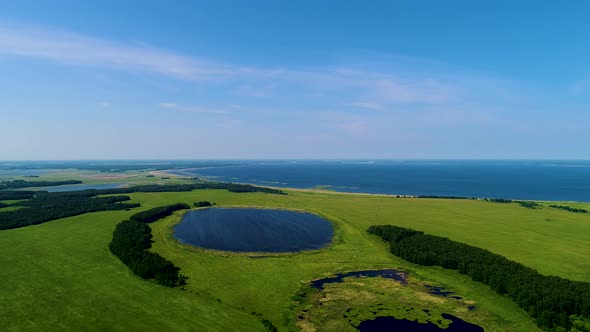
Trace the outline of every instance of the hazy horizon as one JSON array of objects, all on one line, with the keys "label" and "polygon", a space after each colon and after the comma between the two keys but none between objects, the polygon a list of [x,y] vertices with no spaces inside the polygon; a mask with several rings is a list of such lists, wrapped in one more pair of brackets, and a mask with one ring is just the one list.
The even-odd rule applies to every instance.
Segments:
[{"label": "hazy horizon", "polygon": [[544,158],[525,159],[487,158],[480,158],[476,159],[472,158],[198,158],[166,159],[139,158],[137,159],[49,159],[43,160],[39,159],[35,160],[16,160],[0,159],[0,166],[5,166],[14,163],[64,163],[69,162],[78,163],[100,162],[133,163],[135,162],[140,163],[153,164],[173,162],[214,162],[218,161],[223,162],[237,161],[252,162],[354,162],[418,162],[553,162],[590,162],[590,159],[581,159],[570,158],[566,159]]}]

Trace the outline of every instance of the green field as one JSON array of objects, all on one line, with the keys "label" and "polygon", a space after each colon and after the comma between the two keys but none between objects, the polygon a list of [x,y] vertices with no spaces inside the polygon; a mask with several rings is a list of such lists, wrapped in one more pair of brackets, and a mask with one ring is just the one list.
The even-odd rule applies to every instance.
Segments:
[{"label": "green field", "polygon": [[[382,294],[389,294],[391,312],[400,302],[420,308],[429,304],[429,298],[420,289],[421,284],[435,284],[455,292],[467,303],[478,306],[475,312],[465,312],[463,303],[438,297],[431,301],[433,309],[475,322],[489,331],[537,331],[534,322],[510,300],[456,272],[434,267],[419,267],[391,255],[381,240],[365,232],[372,224],[391,224],[408,227],[487,249],[536,269],[541,273],[590,282],[590,216],[550,208],[528,209],[515,204],[503,204],[471,200],[420,199],[293,190],[287,196],[256,193],[231,193],[221,190],[199,190],[184,193],[137,193],[129,195],[143,206],[133,211],[100,212],[62,219],[24,228],[0,231],[0,277],[3,282],[0,288],[0,326],[8,330],[264,330],[260,318],[268,319],[281,330],[311,329],[343,309],[354,298],[360,311],[375,305],[374,301],[383,301]],[[152,249],[177,265],[189,278],[186,290],[166,288],[136,277],[107,249],[115,225],[139,210],[180,202],[191,203],[206,199],[222,206],[267,206],[310,211],[331,220],[335,228],[335,238],[330,246],[319,251],[254,258],[250,255],[207,251],[180,244],[172,236],[172,226],[180,220],[181,212],[152,224],[155,243]],[[394,281],[359,279],[332,286],[323,293],[309,292],[302,298],[295,298],[298,292],[310,290],[307,285],[310,280],[340,272],[377,268],[396,268],[409,272],[412,287],[401,289]],[[316,303],[330,294],[345,294],[327,299],[329,310],[318,307]],[[321,325],[324,330],[341,330],[341,321],[331,320],[333,324]],[[380,287],[385,289],[373,297],[367,295]],[[358,283],[371,286],[364,294]],[[300,319],[301,310],[306,310]]]},{"label": "green field", "polygon": [[[69,170],[60,170],[49,171],[38,177],[33,178],[25,176],[0,176],[0,181],[24,180],[25,181],[52,181],[75,180],[81,181],[85,184],[123,183],[130,185],[165,184],[173,184],[190,183],[195,182],[188,178],[169,175],[163,173],[143,171],[127,171],[115,173],[106,173],[94,171],[77,170],[73,169]],[[34,188],[25,188],[22,190],[44,190],[43,186]]]}]

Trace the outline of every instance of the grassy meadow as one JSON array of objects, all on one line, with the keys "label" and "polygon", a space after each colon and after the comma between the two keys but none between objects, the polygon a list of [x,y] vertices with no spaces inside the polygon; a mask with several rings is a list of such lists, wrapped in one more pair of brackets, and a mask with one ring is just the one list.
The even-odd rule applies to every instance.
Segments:
[{"label": "grassy meadow", "polygon": [[[4,281],[0,287],[0,326],[7,330],[141,330],[264,331],[261,319],[268,319],[281,330],[342,329],[342,321],[332,320],[333,324],[321,325],[353,302],[358,308],[358,315],[384,301],[391,313],[403,305],[449,313],[482,326],[487,331],[538,331],[533,321],[511,301],[463,275],[436,267],[421,267],[404,261],[390,254],[385,243],[365,231],[372,224],[391,224],[408,227],[487,249],[536,269],[544,274],[590,282],[590,215],[548,208],[528,209],[518,205],[469,200],[421,199],[297,190],[289,190],[287,196],[256,193],[232,193],[222,190],[198,190],[183,193],[135,193],[129,195],[143,206],[133,211],[100,212],[62,219],[24,228],[0,231],[0,278]],[[181,244],[174,240],[171,227],[181,219],[182,211],[151,224],[154,239],[153,250],[180,267],[189,280],[185,290],[167,288],[136,277],[107,249],[115,225],[139,210],[180,202],[191,204],[200,200],[208,200],[220,206],[254,206],[303,210],[315,213],[332,221],[336,235],[331,245],[321,250],[290,254],[264,255],[208,251]],[[401,288],[395,281],[356,279],[333,285],[323,293],[311,291],[307,282],[339,272],[381,268],[395,268],[409,272],[411,287]],[[427,295],[420,286],[425,284],[442,286],[462,297],[462,301]],[[464,309],[466,303],[478,307],[472,312]],[[327,303],[326,308],[320,308],[318,302]]]}]

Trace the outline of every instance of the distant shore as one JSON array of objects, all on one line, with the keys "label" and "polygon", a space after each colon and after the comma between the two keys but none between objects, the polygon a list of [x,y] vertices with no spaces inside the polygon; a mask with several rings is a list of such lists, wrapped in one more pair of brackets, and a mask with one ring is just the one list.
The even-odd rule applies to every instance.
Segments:
[{"label": "distant shore", "polygon": [[[432,197],[424,197],[427,195],[411,195],[397,194],[375,193],[340,191],[317,188],[307,188],[285,187],[266,185],[248,182],[231,181],[232,183],[241,184],[252,185],[286,191],[305,192],[310,192],[326,194],[349,195],[383,197],[400,198],[447,199],[460,199],[479,200],[483,201],[492,198],[490,197],[449,197],[432,195]],[[164,170],[162,171],[152,171],[150,174],[161,176],[175,177],[177,178],[198,177],[191,173],[192,176],[186,176],[168,172]],[[550,202],[567,202],[574,203],[585,204],[588,202],[574,201],[559,201],[528,199],[512,199],[515,201],[527,201]],[[204,178],[205,180],[212,181],[214,180]],[[221,182],[230,182],[228,181],[218,181]]]}]

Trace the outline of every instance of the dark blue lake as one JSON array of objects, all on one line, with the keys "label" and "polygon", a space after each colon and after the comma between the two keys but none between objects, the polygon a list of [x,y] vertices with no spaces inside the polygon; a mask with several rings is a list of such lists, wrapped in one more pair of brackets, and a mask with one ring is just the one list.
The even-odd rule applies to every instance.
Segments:
[{"label": "dark blue lake", "polygon": [[238,166],[214,167],[190,170],[190,174],[225,181],[247,183],[270,186],[300,188],[312,188],[320,186],[330,190],[352,192],[416,195],[460,196],[472,197],[553,200],[590,201],[590,161],[446,161],[434,160],[432,161],[251,161],[244,161],[244,165]]},{"label": "dark blue lake", "polygon": [[332,226],[330,222],[314,214],[287,210],[242,208],[208,208],[187,212],[180,223],[174,227],[174,236],[182,243],[188,244],[209,249],[240,252],[294,252],[304,250],[319,249],[330,243],[333,233]]}]

